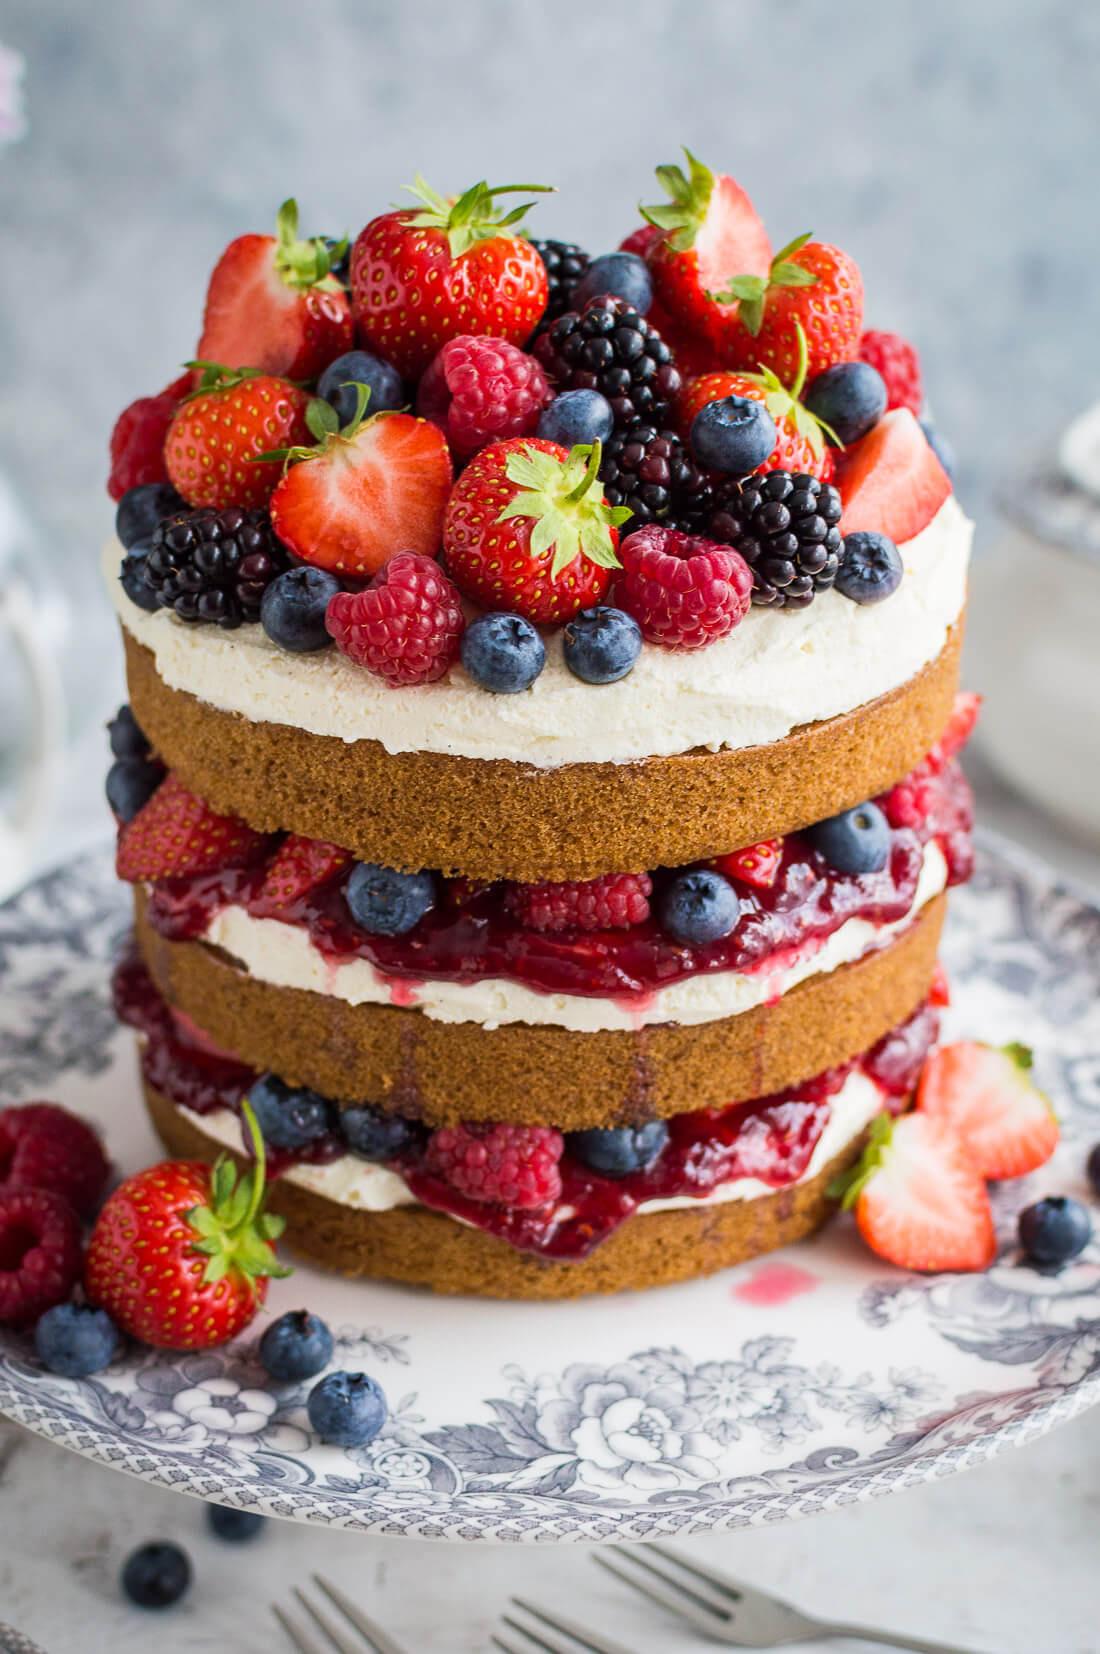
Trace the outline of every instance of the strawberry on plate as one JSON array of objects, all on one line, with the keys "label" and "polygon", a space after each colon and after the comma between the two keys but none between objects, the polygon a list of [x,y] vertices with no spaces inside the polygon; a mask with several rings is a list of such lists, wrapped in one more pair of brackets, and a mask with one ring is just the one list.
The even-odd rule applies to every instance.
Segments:
[{"label": "strawberry on plate", "polygon": [[349,422],[341,428],[336,410],[321,398],[310,401],[306,418],[315,446],[296,445],[275,453],[288,467],[270,499],[270,516],[278,538],[302,561],[354,579],[366,579],[377,573],[395,552],[404,551],[434,559],[441,545],[443,516],[454,475],[446,438],[434,424],[406,413],[386,411],[367,418],[369,390],[357,384],[357,407]]},{"label": "strawberry on plate", "polygon": [[858,531],[878,531],[900,545],[922,532],[952,492],[952,483],[914,416],[906,407],[888,412],[870,432],[842,454],[836,479],[844,502],[842,528],[845,535]]},{"label": "strawberry on plate", "polygon": [[844,1209],[854,1209],[857,1225],[864,1240],[877,1255],[902,1268],[917,1271],[981,1271],[996,1258],[996,1240],[987,1186],[951,1125],[924,1112],[914,1112],[895,1119],[883,1113],[872,1124],[869,1143],[858,1166],[829,1190],[835,1196],[842,1196]]},{"label": "strawberry on plate", "polygon": [[350,349],[355,338],[348,295],[331,269],[346,249],[346,243],[332,244],[321,238],[298,239],[298,207],[292,198],[279,207],[276,235],[245,234],[231,242],[214,267],[207,291],[203,328],[195,356],[237,368],[250,367],[268,374],[306,380],[316,378],[329,361]]},{"label": "strawberry on plate", "polygon": [[217,813],[198,796],[190,792],[176,776],[170,773],[143,808],[123,827],[119,835],[116,858],[117,877],[127,882],[136,882],[218,871],[247,864],[255,858],[266,843],[266,838],[238,818]]},{"label": "strawberry on plate", "polygon": [[979,1173],[990,1180],[1018,1177],[1039,1168],[1051,1157],[1059,1140],[1059,1125],[1047,1098],[1037,1089],[1031,1077],[1032,1052],[1018,1043],[996,1048],[976,1041],[962,1041],[938,1048],[927,1059],[918,1085],[917,1108],[931,1118],[947,1121],[957,1131]]},{"label": "strawberry on plate", "polygon": [[205,361],[188,364],[201,372],[199,387],[181,404],[168,429],[164,449],[168,477],[189,506],[264,508],[281,474],[275,463],[255,463],[267,450],[303,442],[309,435],[305,415],[309,399],[304,391],[289,381],[247,369],[233,370]]},{"label": "strawberry on plate", "polygon": [[350,852],[328,842],[290,833],[280,846],[268,866],[260,889],[248,905],[250,912],[258,917],[279,918],[322,884],[329,882],[349,867],[353,859]]},{"label": "strawberry on plate", "polygon": [[449,339],[462,335],[492,335],[523,346],[546,311],[549,290],[546,268],[533,243],[512,229],[532,205],[527,202],[504,213],[494,198],[518,191],[546,192],[544,185],[489,186],[482,180],[455,199],[438,196],[419,175],[409,190],[421,205],[393,211],[372,219],[360,233],[352,250],[350,268],[352,304],[360,339],[408,378],[416,378]]},{"label": "strawberry on plate", "polygon": [[840,249],[802,235],[777,254],[766,276],[750,271],[729,281],[718,296],[725,308],[714,338],[720,361],[732,367],[769,368],[782,380],[789,381],[796,376],[802,347],[798,330],[805,335],[807,358],[806,378],[812,379],[830,366],[856,358],[861,335],[864,290],[858,265]]},{"label": "strawberry on plate", "polygon": [[189,371],[156,395],[137,399],[125,408],[116,421],[110,438],[110,471],[107,488],[110,497],[117,502],[132,487],[166,481],[168,474],[165,457],[165,439],[176,410],[192,388],[192,378]]}]

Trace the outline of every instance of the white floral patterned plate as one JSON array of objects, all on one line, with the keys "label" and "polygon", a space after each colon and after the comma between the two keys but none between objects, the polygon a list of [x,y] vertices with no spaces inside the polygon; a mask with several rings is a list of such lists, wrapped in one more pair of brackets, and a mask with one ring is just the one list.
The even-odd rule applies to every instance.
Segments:
[{"label": "white floral patterned plate", "polygon": [[[253,1342],[199,1356],[134,1353],[91,1381],[64,1381],[41,1372],[25,1339],[0,1333],[0,1410],[40,1434],[106,1465],[191,1494],[284,1517],[397,1535],[483,1541],[632,1541],[790,1518],[946,1475],[1041,1434],[1100,1398],[1100,1244],[1059,1275],[1045,1277],[1017,1264],[1012,1244],[1015,1211],[1046,1187],[1084,1195],[1083,1157],[1100,1128],[1100,912],[1019,852],[985,836],[976,881],[955,895],[945,954],[957,995],[949,1026],[995,1040],[1022,1039],[1036,1047],[1038,1075],[1064,1117],[1065,1143],[1049,1169],[997,1194],[1003,1257],[986,1276],[914,1278],[876,1264],[844,1220],[816,1242],[694,1284],[564,1306],[442,1301],[397,1288],[341,1281],[304,1269],[271,1291],[271,1313],[306,1304],[339,1331],[338,1364],[368,1370],[384,1384],[392,1408],[386,1429],[368,1449],[344,1452],[310,1438],[300,1389],[270,1390],[253,1359]],[[107,960],[127,925],[127,900],[102,853],[48,875],[0,910],[0,1101],[49,1095],[102,1121],[118,1167],[128,1172],[157,1156],[138,1101],[131,1035],[116,1028],[107,999]]]}]

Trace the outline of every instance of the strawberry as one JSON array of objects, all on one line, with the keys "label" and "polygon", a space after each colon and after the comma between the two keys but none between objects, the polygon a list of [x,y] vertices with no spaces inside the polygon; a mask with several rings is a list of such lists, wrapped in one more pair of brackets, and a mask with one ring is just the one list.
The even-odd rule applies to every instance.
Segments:
[{"label": "strawberry", "polygon": [[872,1125],[869,1143],[856,1170],[832,1186],[832,1194],[843,1196],[844,1209],[854,1208],[856,1223],[865,1241],[878,1256],[905,1269],[919,1271],[977,1271],[988,1267],[996,1258],[996,1241],[987,1187],[955,1131],[945,1122],[921,1111],[894,1119],[888,1114],[879,1115]]},{"label": "strawberry", "polygon": [[107,488],[110,497],[117,502],[130,489],[141,485],[165,481],[168,475],[164,451],[166,434],[177,409],[192,387],[191,373],[187,373],[155,396],[139,398],[126,407],[115,422],[110,441],[110,472]]},{"label": "strawberry", "polygon": [[445,342],[462,334],[492,335],[523,346],[546,311],[549,290],[546,268],[534,245],[511,229],[531,206],[529,202],[504,214],[497,209],[494,197],[518,190],[544,191],[541,185],[490,187],[482,180],[456,199],[440,197],[419,176],[409,189],[421,206],[393,211],[369,221],[352,248],[350,268],[352,303],[360,339],[409,378],[417,378]]},{"label": "strawberry", "polygon": [[279,918],[319,886],[334,878],[351,865],[351,853],[330,843],[291,833],[283,842],[267,867],[262,885],[256,895],[248,904],[249,911],[259,917]]},{"label": "strawberry", "polygon": [[107,1311],[123,1331],[154,1348],[203,1349],[226,1343],[250,1324],[266,1297],[269,1278],[291,1273],[278,1263],[272,1243],[283,1229],[283,1219],[262,1210],[265,1187],[264,1143],[248,1103],[243,1105],[253,1144],[254,1165],[241,1176],[229,1155],[221,1155],[213,1167],[198,1161],[166,1161],[150,1167],[123,1182],[107,1200],[93,1228],[85,1263],[84,1284],[88,1302]]},{"label": "strawberry", "polygon": [[931,766],[932,773],[939,773],[965,746],[975,726],[981,707],[983,696],[974,692],[958,692],[955,697],[951,714],[942,734],[925,761]]},{"label": "strawberry", "polygon": [[308,396],[288,381],[246,369],[237,372],[206,361],[189,364],[201,371],[199,387],[177,410],[165,438],[165,459],[169,478],[190,506],[258,508],[265,506],[280,476],[275,463],[252,463],[273,447],[301,442],[309,435],[305,419]]},{"label": "strawberry", "polygon": [[775,448],[759,471],[781,470],[812,475],[822,481],[830,481],[835,469],[834,450],[825,443],[826,429],[800,400],[805,378],[805,359],[803,355],[789,390],[769,367],[757,374],[724,370],[709,372],[687,383],[677,402],[677,423],[686,440],[690,438],[691,426],[699,411],[709,403],[730,396],[746,397],[764,403],[775,421],[778,439]]},{"label": "strawberry", "polygon": [[951,481],[912,413],[905,407],[889,411],[867,435],[846,450],[841,460],[837,480],[844,503],[842,529],[846,535],[859,530],[879,531],[900,545],[916,536],[933,518],[952,491]]},{"label": "strawberry", "polygon": [[[802,235],[776,254],[766,278],[753,270],[730,281],[717,297],[727,308],[714,335],[719,361],[734,367],[771,369],[781,380],[791,381],[799,370],[802,348],[798,329],[805,335],[807,364],[805,374],[811,380],[829,366],[857,357],[861,334],[864,290],[858,265],[840,249]],[[727,310],[732,301],[737,301],[734,312]]]},{"label": "strawberry", "polygon": [[975,1041],[960,1041],[935,1050],[924,1065],[917,1092],[917,1108],[931,1118],[948,1122],[960,1136],[977,1171],[989,1180],[1017,1177],[1037,1169],[1050,1158],[1059,1141],[1059,1126],[1048,1101],[1031,1080],[1032,1052],[1020,1043],[997,1048]]},{"label": "strawberry", "polygon": [[265,837],[234,816],[217,814],[176,777],[170,773],[148,802],[120,831],[115,865],[118,877],[130,883],[217,871],[249,863],[266,843]]},{"label": "strawberry", "polygon": [[929,989],[928,1004],[933,1007],[948,1007],[951,1002],[951,995],[950,982],[946,970],[941,961],[937,960],[935,964]]},{"label": "strawberry", "polygon": [[607,506],[599,480],[600,444],[580,445],[570,451],[544,439],[521,438],[498,442],[481,451],[466,468],[453,491],[444,520],[444,545],[449,569],[460,590],[487,609],[516,612],[539,624],[559,624],[601,600],[617,567],[618,526],[631,515],[629,508]]},{"label": "strawberry", "polygon": [[783,839],[770,839],[751,845],[733,853],[714,859],[713,866],[728,877],[755,888],[767,889],[773,886],[778,875],[783,849]]},{"label": "strawberry", "polygon": [[627,234],[619,243],[619,250],[628,252],[646,259],[664,233],[657,225],[645,222]]},{"label": "strawberry", "polygon": [[444,511],[454,475],[445,435],[432,423],[401,412],[384,412],[365,418],[369,393],[365,385],[357,385],[357,407],[350,421],[341,428],[334,407],[319,398],[310,402],[306,417],[317,446],[294,446],[275,454],[290,466],[271,496],[270,513],[275,532],[297,557],[316,566],[359,579],[374,576],[397,550],[434,558],[440,548]]},{"label": "strawberry", "polygon": [[351,348],[354,338],[349,299],[341,283],[330,271],[346,249],[346,243],[329,244],[321,238],[298,240],[298,204],[291,198],[279,208],[276,235],[245,234],[230,243],[215,266],[208,285],[202,334],[196,352],[197,358],[222,362],[233,368],[251,367],[264,373],[296,379],[315,379],[329,361]]}]

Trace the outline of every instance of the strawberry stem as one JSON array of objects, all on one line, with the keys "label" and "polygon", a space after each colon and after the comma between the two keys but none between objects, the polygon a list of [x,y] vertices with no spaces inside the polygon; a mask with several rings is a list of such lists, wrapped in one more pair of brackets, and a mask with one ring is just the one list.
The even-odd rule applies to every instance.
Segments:
[{"label": "strawberry stem", "polygon": [[[588,450],[588,457],[584,473],[575,488],[564,496],[563,504],[576,504],[583,500],[597,480],[601,461],[602,445],[600,439],[596,438]],[[574,456],[583,450],[582,449],[580,445],[572,451]]]},{"label": "strawberry stem", "polygon": [[443,230],[447,235],[451,257],[457,259],[479,241],[496,238],[520,221],[535,203],[525,202],[506,212],[498,211],[494,199],[502,195],[525,192],[554,193],[554,187],[534,184],[516,184],[490,187],[483,179],[456,197],[443,197],[428,185],[419,172],[413,184],[405,187],[423,205],[421,209],[409,213],[408,222],[415,226]]},{"label": "strawberry stem", "polygon": [[333,265],[347,250],[347,237],[330,246],[321,236],[304,240],[298,238],[298,207],[295,199],[289,197],[279,208],[276,224],[275,266],[285,285],[303,290],[319,287],[331,291],[342,291],[342,285],[331,273]]}]

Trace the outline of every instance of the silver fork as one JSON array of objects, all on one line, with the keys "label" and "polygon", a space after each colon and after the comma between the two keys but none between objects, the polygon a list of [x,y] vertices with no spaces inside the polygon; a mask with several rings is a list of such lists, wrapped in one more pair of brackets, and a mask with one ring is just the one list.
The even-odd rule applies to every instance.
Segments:
[{"label": "silver fork", "polygon": [[613,1559],[597,1552],[592,1559],[618,1579],[711,1638],[729,1646],[759,1650],[777,1648],[812,1639],[847,1638],[920,1654],[976,1654],[959,1646],[848,1623],[830,1622],[810,1617],[779,1598],[706,1569],[666,1547],[644,1545],[645,1557],[635,1548],[617,1551]]},{"label": "silver fork", "polygon": [[509,1614],[502,1615],[502,1626],[508,1628],[506,1632],[499,1628],[491,1637],[492,1645],[506,1654],[532,1654],[532,1649],[541,1654],[638,1654],[619,1643],[603,1639],[574,1621],[556,1615],[526,1600],[512,1597],[511,1604],[536,1623],[533,1629]]},{"label": "silver fork", "polygon": [[401,1646],[364,1613],[341,1591],[322,1576],[315,1574],[311,1577],[315,1585],[341,1613],[363,1640],[353,1641],[342,1624],[336,1622],[326,1610],[297,1587],[292,1588],[292,1594],[324,1636],[325,1641],[319,1641],[312,1631],[303,1630],[278,1604],[272,1604],[272,1611],[292,1645],[302,1654],[358,1654],[408,1654]]}]

